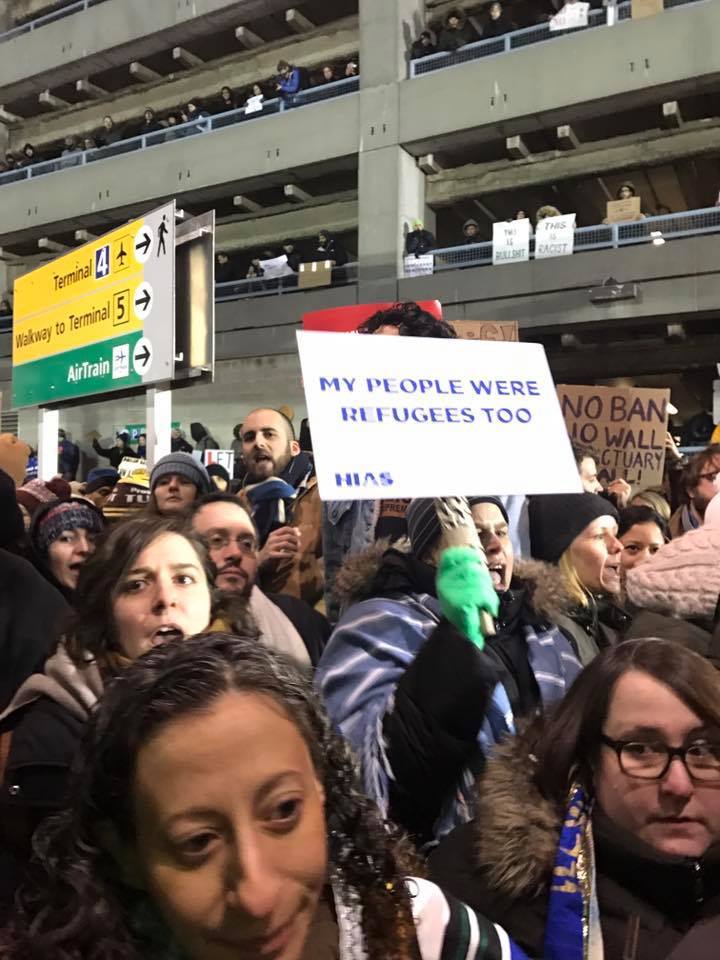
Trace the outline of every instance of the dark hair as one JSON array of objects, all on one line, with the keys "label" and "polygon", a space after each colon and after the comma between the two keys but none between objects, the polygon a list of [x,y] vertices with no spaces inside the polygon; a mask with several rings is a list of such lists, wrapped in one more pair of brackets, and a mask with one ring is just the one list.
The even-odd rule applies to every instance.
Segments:
[{"label": "dark hair", "polygon": [[[133,841],[133,776],[137,756],[144,743],[170,722],[200,714],[228,691],[264,694],[279,704],[304,739],[325,795],[327,843],[334,881],[346,899],[362,908],[362,924],[369,960],[411,960],[415,941],[414,922],[403,878],[417,869],[407,846],[381,819],[373,803],[360,793],[354,759],[347,743],[333,728],[311,683],[289,661],[254,641],[216,632],[157,648],[131,664],[120,681],[109,687],[86,731],[82,767],[76,778],[72,801],[67,811],[42,826],[35,839],[35,884],[26,883],[18,894],[10,957],[20,960],[86,960],[91,957],[133,960],[155,955],[153,947],[165,948],[171,936],[145,896],[126,888],[109,853],[100,846],[97,827],[113,829],[121,841]],[[148,919],[142,931],[132,929],[131,914],[134,908]],[[157,928],[158,943],[149,943],[151,928]]]},{"label": "dark hair", "polygon": [[600,746],[600,738],[615,686],[623,675],[632,670],[642,671],[667,687],[705,722],[720,729],[720,674],[706,659],[678,643],[654,638],[626,641],[603,651],[579,674],[564,699],[543,717],[532,725],[527,734],[531,752],[537,760],[535,780],[542,794],[561,808],[565,805],[571,780],[578,779],[588,791],[593,789],[593,768]]},{"label": "dark hair", "polygon": [[241,439],[241,432],[243,424],[238,422],[233,428],[233,434],[236,439]]},{"label": "dark hair", "polygon": [[590,458],[594,460],[595,458],[595,452],[591,449],[583,446],[575,442],[571,441],[571,446],[577,467],[579,468],[584,460]]},{"label": "dark hair", "polygon": [[127,521],[113,528],[98,544],[95,552],[81,568],[75,599],[75,614],[65,642],[69,655],[78,663],[84,663],[88,653],[99,658],[118,651],[118,639],[113,616],[112,603],[116,597],[125,573],[143,550],[164,534],[178,534],[190,542],[195,550],[207,577],[210,590],[213,585],[213,571],[203,542],[190,528],[186,521],[175,518],[144,517]]},{"label": "dark hair", "polygon": [[640,524],[646,524],[651,523],[657,526],[666,542],[670,541],[670,536],[668,527],[665,521],[653,510],[648,506],[639,505],[627,507],[620,511],[617,537],[620,538],[634,526]]},{"label": "dark hair", "polygon": [[634,197],[637,195],[635,187],[633,183],[629,181],[626,181],[621,184],[616,193],[617,199],[620,199],[620,195],[623,189],[626,188],[630,190],[632,196]]},{"label": "dark hair", "polygon": [[358,328],[357,332],[363,334],[375,334],[382,326],[393,326],[397,328],[400,336],[428,337],[437,338],[457,338],[457,334],[450,324],[445,321],[438,319],[428,312],[422,309],[416,302],[410,301],[396,302],[392,307],[377,312],[364,321]]},{"label": "dark hair", "polygon": [[280,60],[277,65],[277,73],[281,72],[284,68],[289,68],[290,64],[285,60]]},{"label": "dark hair", "polygon": [[703,450],[691,457],[683,469],[682,476],[682,487],[685,499],[685,502],[689,502],[689,491],[698,486],[700,480],[700,476],[704,471],[709,461],[715,457],[720,457],[720,443],[714,443],[709,445]]}]

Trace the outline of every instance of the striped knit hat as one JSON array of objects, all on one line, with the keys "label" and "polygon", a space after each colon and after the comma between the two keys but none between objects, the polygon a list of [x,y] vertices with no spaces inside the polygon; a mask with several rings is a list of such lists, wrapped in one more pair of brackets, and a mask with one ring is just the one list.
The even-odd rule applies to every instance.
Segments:
[{"label": "striped knit hat", "polygon": [[[418,558],[422,558],[430,546],[440,538],[441,529],[435,506],[435,501],[430,498],[418,498],[411,501],[406,511],[406,522],[413,553]],[[496,505],[502,514],[506,522],[509,522],[505,507],[498,498],[490,496],[467,498],[470,507],[479,503],[490,503]]]},{"label": "striped knit hat", "polygon": [[30,530],[30,538],[37,553],[41,556],[46,556],[50,546],[63,532],[78,529],[83,529],[96,534],[101,533],[104,525],[103,516],[91,503],[80,498],[71,498],[46,505],[35,514]]}]

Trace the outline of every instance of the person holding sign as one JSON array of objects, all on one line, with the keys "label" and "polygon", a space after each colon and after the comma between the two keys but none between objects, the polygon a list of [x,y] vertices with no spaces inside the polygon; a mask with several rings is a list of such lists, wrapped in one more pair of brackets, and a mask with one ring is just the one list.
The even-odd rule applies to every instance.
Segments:
[{"label": "person holding sign", "polygon": [[[538,611],[531,597],[535,586],[515,562],[505,509],[496,497],[469,498],[472,516],[487,559],[487,570],[478,564],[477,554],[465,559],[446,551],[434,500],[415,499],[406,512],[410,545],[388,550],[376,547],[345,565],[338,577],[338,586],[355,600],[340,621],[319,663],[318,684],[332,719],[359,754],[365,788],[384,813],[405,828],[420,846],[434,840],[468,819],[473,778],[496,743],[513,730],[515,718],[533,716],[561,697],[581,668],[568,640]],[[478,617],[481,610],[494,615],[496,635],[485,637]]]},{"label": "person holding sign", "polygon": [[583,493],[537,496],[530,499],[530,532],[532,556],[552,566],[537,569],[538,588],[534,598],[536,604],[542,607],[572,643],[575,651],[583,665],[587,665],[601,649],[618,641],[620,635],[629,625],[629,616],[615,604],[621,592],[621,555],[623,546],[618,539],[618,513],[610,502],[597,494]]}]

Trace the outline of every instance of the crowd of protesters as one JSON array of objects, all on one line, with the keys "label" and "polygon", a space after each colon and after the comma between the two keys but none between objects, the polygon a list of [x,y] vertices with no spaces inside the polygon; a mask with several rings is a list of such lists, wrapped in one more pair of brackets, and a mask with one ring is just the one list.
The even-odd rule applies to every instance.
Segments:
[{"label": "crowd of protesters", "polygon": [[[12,435],[0,436],[0,956],[9,960],[62,957],[78,960],[248,960],[252,957],[431,960],[454,956],[501,960],[579,960],[596,955],[631,960],[711,960],[720,928],[720,660],[716,639],[720,588],[720,445],[714,443],[685,462],[669,435],[663,485],[635,490],[622,478],[605,481],[589,449],[574,448],[581,493],[539,496],[467,495],[467,515],[484,549],[450,546],[434,499],[321,502],[307,430],[296,435],[292,409],[262,407],[248,412],[233,430],[236,477],[211,462],[218,442],[203,423],[173,429],[172,451],[147,468],[144,435],[92,446],[109,465],[94,467],[78,482],[79,452],[64,432],[59,438],[60,477],[27,479],[28,447]],[[358,334],[453,339],[454,329],[412,303],[400,303],[367,318]]]},{"label": "crowd of protesters", "polygon": [[[123,141],[147,134],[158,134],[154,142],[165,142],[202,132],[203,126],[192,122],[243,110],[242,117],[230,116],[219,124],[236,122],[243,117],[263,115],[267,101],[280,98],[286,107],[295,105],[295,96],[305,90],[359,75],[358,60],[353,58],[341,63],[325,63],[315,70],[296,66],[284,60],[279,61],[276,75],[266,80],[255,82],[244,91],[235,91],[230,86],[224,85],[217,95],[208,99],[192,98],[161,113],[148,105],[142,117],[119,125],[110,114],[103,117],[101,126],[91,134],[66,136],[62,142],[39,150],[31,143],[26,143],[20,151],[8,151],[0,160],[0,174],[18,171],[43,161],[60,160],[62,168],[80,163],[79,154],[90,151],[89,159],[121,153]],[[100,154],[92,155],[95,150],[101,150]],[[117,152],[107,149],[116,146]]]}]

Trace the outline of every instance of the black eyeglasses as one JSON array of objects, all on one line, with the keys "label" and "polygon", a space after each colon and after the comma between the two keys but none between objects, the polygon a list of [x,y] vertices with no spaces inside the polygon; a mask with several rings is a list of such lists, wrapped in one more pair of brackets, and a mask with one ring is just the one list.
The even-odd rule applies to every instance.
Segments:
[{"label": "black eyeglasses", "polygon": [[248,556],[254,555],[257,549],[257,542],[254,536],[247,534],[243,534],[233,537],[226,533],[214,533],[204,538],[208,548],[212,550],[225,549],[233,539],[236,543],[241,553]]},{"label": "black eyeglasses", "polygon": [[633,778],[645,780],[659,780],[665,776],[673,760],[677,757],[682,761],[688,773],[693,780],[707,782],[720,782],[720,743],[703,740],[697,740],[683,747],[674,748],[657,741],[618,741],[601,733],[600,740],[616,753],[622,772]]}]

